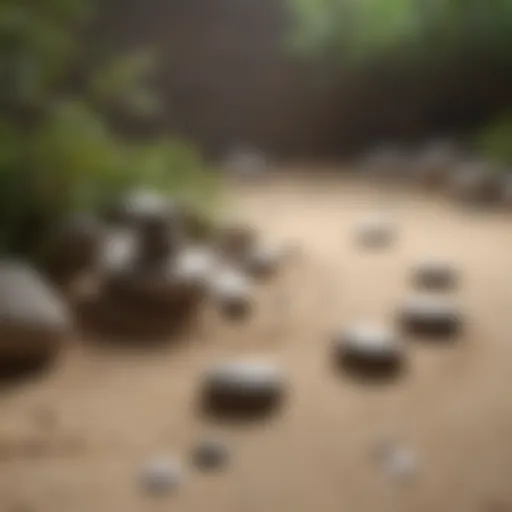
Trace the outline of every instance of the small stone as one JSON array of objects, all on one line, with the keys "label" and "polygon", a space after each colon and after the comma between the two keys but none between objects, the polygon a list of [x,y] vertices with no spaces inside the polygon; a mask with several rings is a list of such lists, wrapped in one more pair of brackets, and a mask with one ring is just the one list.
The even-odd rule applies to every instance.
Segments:
[{"label": "small stone", "polygon": [[141,477],[142,484],[146,492],[156,495],[164,494],[176,490],[182,484],[184,476],[181,464],[176,460],[168,458],[154,458],[148,462],[142,470]]},{"label": "small stone", "polygon": [[285,387],[284,378],[278,366],[274,364],[256,361],[245,360],[223,363],[216,365],[207,372],[203,381],[203,404],[209,412],[217,414],[240,414],[263,413],[268,412],[277,406],[283,397]]},{"label": "small stone", "polygon": [[218,262],[214,252],[207,247],[195,246],[185,248],[178,253],[174,266],[173,272],[178,280],[183,281],[190,282],[201,286],[205,286],[215,271]]},{"label": "small stone", "polygon": [[385,247],[391,244],[395,236],[395,231],[392,223],[380,217],[376,216],[376,217],[365,219],[356,227],[356,237],[362,246],[368,248],[376,248]]},{"label": "small stone", "polygon": [[393,478],[401,480],[401,481],[410,480],[416,476],[418,469],[418,463],[414,453],[407,449],[399,447],[391,447],[383,457],[384,470]]},{"label": "small stone", "polygon": [[457,334],[462,328],[462,314],[458,307],[448,299],[426,295],[413,297],[407,300],[404,305],[401,312],[401,319],[405,330],[421,335],[430,335],[449,336]]},{"label": "small stone", "polygon": [[455,268],[449,263],[447,261],[430,259],[417,264],[413,270],[413,281],[420,287],[428,289],[449,289],[454,287],[458,280],[458,274]]},{"label": "small stone", "polygon": [[220,441],[212,440],[203,440],[195,447],[192,454],[193,462],[198,468],[205,469],[216,469],[226,464],[229,458],[229,452],[227,446]]},{"label": "small stone", "polygon": [[389,371],[396,370],[403,361],[403,350],[394,333],[379,326],[361,324],[344,329],[335,336],[333,349],[335,359],[345,366],[362,371]]},{"label": "small stone", "polygon": [[248,255],[245,266],[249,274],[255,277],[267,277],[275,273],[286,255],[285,248],[278,245],[264,244],[258,244]]},{"label": "small stone", "polygon": [[219,272],[210,279],[210,292],[214,300],[228,316],[237,318],[246,316],[250,312],[252,299],[252,288],[250,283],[244,274],[235,270],[230,269],[226,269]]}]

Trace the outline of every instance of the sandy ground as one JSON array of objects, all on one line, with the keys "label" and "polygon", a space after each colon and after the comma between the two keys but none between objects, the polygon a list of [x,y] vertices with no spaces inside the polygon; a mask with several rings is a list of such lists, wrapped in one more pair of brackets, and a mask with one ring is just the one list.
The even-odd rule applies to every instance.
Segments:
[{"label": "sandy ground", "polygon": [[[262,284],[254,317],[244,324],[230,325],[208,312],[186,342],[157,350],[137,353],[76,342],[49,373],[2,388],[0,398],[0,512],[139,512],[148,511],[269,512],[356,511],[404,512],[512,510],[512,266],[512,216],[499,213],[475,213],[417,193],[384,190],[338,178],[293,179],[279,177],[257,185],[235,187],[236,202],[244,216],[266,230],[270,239],[299,241],[304,255],[272,284]],[[421,344],[406,339],[409,371],[395,383],[372,385],[332,372],[329,363],[329,335],[335,327],[357,320],[374,320],[392,324],[396,308],[411,289],[408,277],[409,266],[427,253],[453,260],[463,272],[463,283],[456,296],[466,312],[467,335],[451,346]],[[290,394],[281,413],[267,422],[244,425],[218,425],[201,422],[195,410],[197,388],[203,367],[220,357],[256,354],[280,361],[290,381]],[[150,456],[167,454],[183,458],[188,473],[179,492],[159,499],[145,496],[137,482],[140,468]],[[385,211],[396,218],[400,234],[394,247],[378,253],[363,253],[352,241],[353,228],[358,219],[371,211]],[[374,444],[385,435],[396,436],[416,453],[419,466],[416,480],[407,484],[392,480],[372,458]],[[189,465],[190,448],[202,435],[212,433],[226,439],[232,450],[231,464],[218,474],[199,473]]]}]

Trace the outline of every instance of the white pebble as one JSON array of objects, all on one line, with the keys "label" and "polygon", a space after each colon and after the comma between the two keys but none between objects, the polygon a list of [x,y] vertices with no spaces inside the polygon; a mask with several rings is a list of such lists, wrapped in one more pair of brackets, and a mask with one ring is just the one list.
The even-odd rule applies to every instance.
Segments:
[{"label": "white pebble", "polygon": [[169,492],[177,488],[183,482],[183,469],[180,463],[174,459],[158,457],[150,460],[142,470],[141,480],[144,488],[150,493],[159,494]]}]

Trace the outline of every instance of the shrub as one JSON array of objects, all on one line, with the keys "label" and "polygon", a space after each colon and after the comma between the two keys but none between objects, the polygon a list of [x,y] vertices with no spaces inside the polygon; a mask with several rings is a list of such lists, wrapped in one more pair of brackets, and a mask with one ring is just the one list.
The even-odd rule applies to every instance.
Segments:
[{"label": "shrub", "polygon": [[214,178],[205,169],[195,150],[185,143],[164,137],[150,142],[127,142],[111,130],[103,113],[110,106],[129,108],[138,115],[149,115],[156,106],[156,98],[145,84],[145,76],[151,67],[152,60],[146,51],[109,60],[97,69],[85,70],[89,79],[86,89],[66,94],[68,79],[78,69],[83,73],[88,49],[73,35],[91,12],[93,0],[41,0],[37,2],[20,4],[17,0],[4,0],[0,6],[0,79],[11,86],[0,89],[0,207],[0,249],[5,253],[16,254],[38,261],[45,249],[44,245],[48,232],[68,214],[78,211],[100,212],[132,186],[143,184],[199,204],[210,205],[215,189]]}]

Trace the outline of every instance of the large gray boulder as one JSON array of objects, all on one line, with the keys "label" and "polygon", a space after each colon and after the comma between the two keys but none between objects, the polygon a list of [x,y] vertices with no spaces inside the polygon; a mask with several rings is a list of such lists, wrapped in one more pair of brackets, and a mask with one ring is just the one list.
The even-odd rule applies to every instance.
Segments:
[{"label": "large gray boulder", "polygon": [[12,359],[23,361],[43,360],[55,355],[63,343],[71,328],[71,317],[66,305],[60,296],[42,276],[29,266],[21,262],[2,260],[0,264],[0,361]]},{"label": "large gray boulder", "polygon": [[281,370],[276,364],[255,360],[241,360],[225,362],[215,365],[207,371],[202,382],[201,396],[202,404],[206,411],[218,415],[258,415],[268,413],[280,404],[286,389],[284,377]]}]

